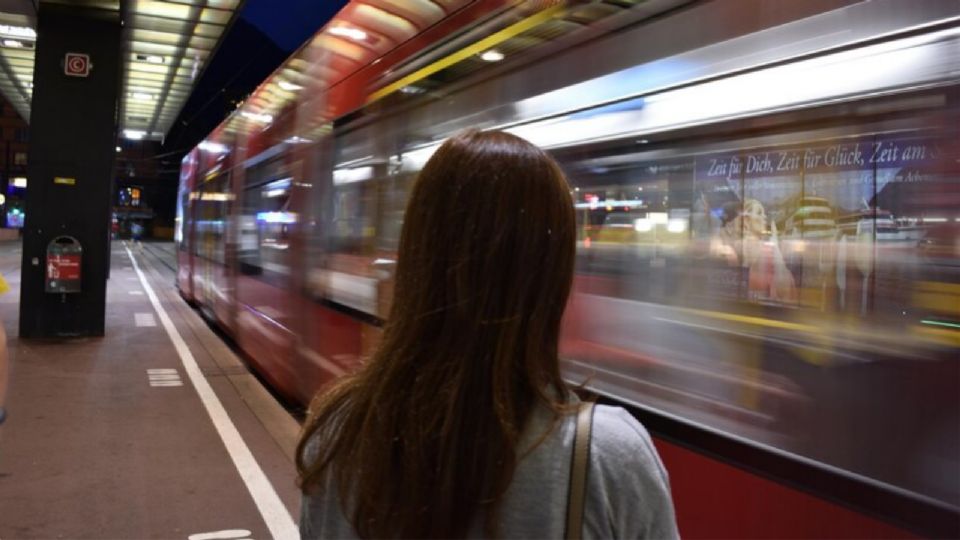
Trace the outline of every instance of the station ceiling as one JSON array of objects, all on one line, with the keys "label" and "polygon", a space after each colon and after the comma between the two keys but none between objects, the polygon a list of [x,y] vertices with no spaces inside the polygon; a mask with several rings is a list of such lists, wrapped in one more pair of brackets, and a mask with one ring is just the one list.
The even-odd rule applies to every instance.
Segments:
[{"label": "station ceiling", "polygon": [[[119,12],[124,22],[121,45],[123,58],[122,89],[120,104],[120,129],[125,137],[159,140],[165,136],[188,98],[197,80],[242,6],[242,0],[100,0],[60,0],[49,2]],[[24,119],[29,122],[36,39],[36,21],[40,0],[0,0],[0,91]]]}]

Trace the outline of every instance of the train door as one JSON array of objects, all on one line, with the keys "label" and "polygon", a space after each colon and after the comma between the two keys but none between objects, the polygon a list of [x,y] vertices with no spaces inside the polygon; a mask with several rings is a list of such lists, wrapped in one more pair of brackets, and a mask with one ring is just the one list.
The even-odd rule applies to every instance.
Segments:
[{"label": "train door", "polygon": [[[307,164],[312,188],[305,212],[304,245],[302,265],[304,314],[297,350],[303,368],[298,391],[302,399],[307,400],[318,388],[348,373],[359,364],[364,333],[375,319],[376,303],[371,295],[373,290],[368,274],[372,258],[364,246],[371,230],[371,183],[374,168],[369,161],[371,137],[362,136],[354,139],[356,146],[340,137],[328,136],[317,143]],[[354,155],[363,158],[351,167],[336,167],[335,163],[351,160]]]},{"label": "train door", "polygon": [[227,321],[231,298],[227,276],[228,270],[226,251],[229,209],[232,203],[231,175],[229,171],[215,175],[204,183],[199,192],[199,197],[196,202],[197,212],[197,248],[199,258],[195,274],[198,287],[195,292],[202,304],[209,310],[209,314],[222,322]]},{"label": "train door", "polygon": [[286,151],[286,143],[264,152],[247,162],[241,197],[241,206],[237,222],[237,334],[241,347],[260,363],[263,372],[283,391],[289,393],[297,378],[294,367],[290,360],[293,340],[292,325],[294,318],[292,310],[290,290],[291,274],[291,238],[300,218],[292,207],[293,165]]}]

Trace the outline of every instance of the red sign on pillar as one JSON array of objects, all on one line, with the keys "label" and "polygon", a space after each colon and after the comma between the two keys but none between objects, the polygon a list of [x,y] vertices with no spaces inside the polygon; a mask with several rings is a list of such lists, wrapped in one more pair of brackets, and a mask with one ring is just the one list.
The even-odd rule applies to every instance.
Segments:
[{"label": "red sign on pillar", "polygon": [[65,57],[64,66],[65,74],[68,76],[79,77],[86,77],[90,74],[91,66],[89,55],[81,53],[66,53]]},{"label": "red sign on pillar", "polygon": [[67,236],[58,236],[49,243],[47,248],[45,280],[45,291],[49,293],[77,293],[81,291],[81,277],[82,247],[75,237]]},{"label": "red sign on pillar", "polygon": [[48,257],[47,266],[47,280],[56,280],[71,281],[80,279],[80,273],[81,255],[52,255]]}]

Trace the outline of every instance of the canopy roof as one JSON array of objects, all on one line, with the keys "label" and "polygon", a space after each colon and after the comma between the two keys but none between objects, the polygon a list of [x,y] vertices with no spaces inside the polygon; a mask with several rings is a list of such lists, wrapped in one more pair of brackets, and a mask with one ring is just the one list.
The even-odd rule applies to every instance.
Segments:
[{"label": "canopy roof", "polygon": [[[120,127],[129,138],[163,139],[189,96],[197,79],[219,45],[224,34],[235,18],[243,0],[130,0],[122,3],[118,0],[59,0],[52,3],[119,12],[124,22],[122,37],[123,64]],[[24,119],[29,121],[33,81],[37,0],[0,0],[0,91]]]}]

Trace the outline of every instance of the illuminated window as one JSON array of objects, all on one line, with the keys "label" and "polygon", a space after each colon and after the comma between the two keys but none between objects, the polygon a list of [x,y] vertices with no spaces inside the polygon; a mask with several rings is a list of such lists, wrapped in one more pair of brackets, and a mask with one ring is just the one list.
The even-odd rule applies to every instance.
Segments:
[{"label": "illuminated window", "polygon": [[19,166],[27,166],[27,152],[15,152],[14,157],[14,165]]}]

